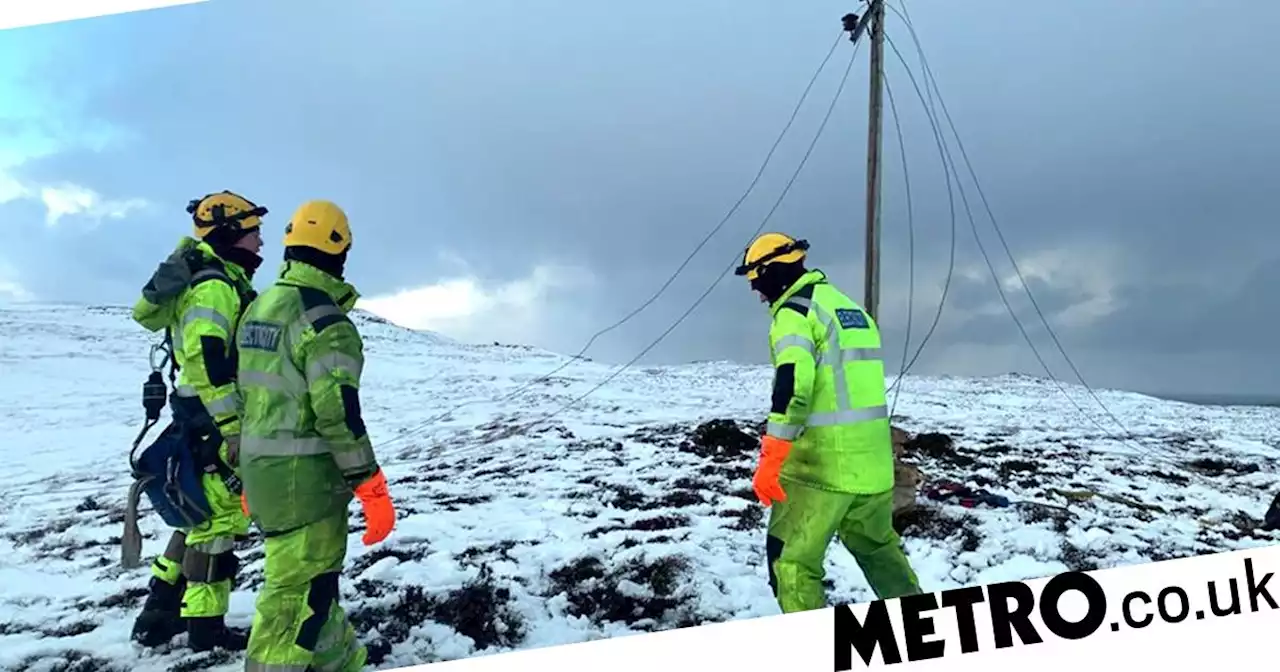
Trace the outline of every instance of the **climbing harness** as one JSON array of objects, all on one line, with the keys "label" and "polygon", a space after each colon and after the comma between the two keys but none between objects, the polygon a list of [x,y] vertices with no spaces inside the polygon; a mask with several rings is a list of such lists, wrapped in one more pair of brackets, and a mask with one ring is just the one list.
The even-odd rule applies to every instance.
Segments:
[{"label": "climbing harness", "polygon": [[[122,566],[128,570],[140,566],[142,537],[137,523],[138,504],[144,492],[154,509],[168,525],[182,529],[196,528],[206,523],[213,513],[203,489],[199,450],[187,419],[179,416],[177,403],[170,403],[171,422],[151,444],[139,454],[139,449],[150,431],[159,421],[169,395],[162,375],[163,367],[168,364],[170,384],[176,389],[176,364],[173,354],[170,330],[166,329],[164,341],[152,346],[149,359],[152,370],[143,386],[142,400],[145,412],[145,422],[133,443],[129,458],[133,482],[129,488],[122,540]],[[221,437],[215,434],[212,438],[220,442]]]},{"label": "climbing harness", "polygon": [[[132,444],[129,460],[133,481],[128,492],[121,546],[121,564],[126,570],[141,566],[142,537],[138,525],[138,505],[143,494],[167,525],[184,530],[206,527],[213,515],[212,507],[204,488],[203,479],[206,474],[219,476],[232,494],[238,496],[243,489],[240,480],[218,454],[224,438],[198,398],[178,395],[177,369],[172,327],[165,327],[163,341],[152,345],[149,355],[151,371],[143,385],[142,398],[146,421]],[[171,300],[188,287],[207,280],[219,279],[234,285],[219,264],[199,264],[189,251],[180,251],[164,263],[148,287],[156,288],[149,297],[158,306]],[[166,405],[170,411],[170,423],[151,444],[142,449],[144,438],[158,422]],[[164,383],[164,369],[168,367],[169,386]],[[166,280],[160,287],[155,278]]]}]

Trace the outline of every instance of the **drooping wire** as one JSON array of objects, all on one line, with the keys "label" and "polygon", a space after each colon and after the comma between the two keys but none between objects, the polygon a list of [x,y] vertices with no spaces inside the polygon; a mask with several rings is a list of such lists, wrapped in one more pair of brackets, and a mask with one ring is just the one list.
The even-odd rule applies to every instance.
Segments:
[{"label": "drooping wire", "polygon": [[[901,5],[901,11],[886,0],[886,5],[902,19],[914,36],[913,26],[908,9],[906,0],[898,0]],[[926,85],[925,92],[929,108],[936,117],[937,113],[932,88]]]},{"label": "drooping wire", "polygon": [[[975,241],[994,282],[997,291],[1007,311],[1048,377],[1063,395],[1080,414],[1106,434],[1110,436],[1111,432],[1081,406],[1067,391],[1064,385],[1053,373],[1029,335],[1021,320],[1017,315],[1001,285],[1000,278],[981,240],[966,193],[961,186],[960,193]],[[907,62],[891,39],[886,34],[886,42],[902,64],[916,89],[922,103],[927,103]],[[1131,441],[1123,441],[1140,452],[1158,458],[1150,448],[1139,445]],[[950,153],[946,152],[953,171],[956,167]],[[946,108],[939,91],[939,102]],[[937,123],[935,118],[930,116],[931,123]]]},{"label": "drooping wire", "polygon": [[[767,153],[761,165],[746,189],[719,222],[711,229],[653,295],[615,323],[599,331],[591,337],[578,353],[567,359],[554,369],[491,401],[496,404],[508,401],[539,384],[543,383],[581,358],[599,337],[618,328],[647,308],[663,294],[684,270],[697,254],[727,223],[756,188],[780,145],[790,130],[816,82],[846,35],[842,29],[810,79],[792,110],[789,118]],[[420,423],[398,437],[389,440],[382,446],[389,447],[411,438],[420,431],[435,423],[443,420],[462,408],[483,401],[476,399],[461,403]]]},{"label": "drooping wire", "polygon": [[[930,95],[927,96],[922,94],[909,67],[906,66],[905,61],[895,47],[895,52],[903,63],[912,82],[918,96],[925,107],[935,134],[940,143],[940,148],[945,149],[945,145],[942,145],[942,139],[940,133],[940,125],[936,108],[934,104],[934,96]],[[1163,463],[1181,469],[1182,465],[1176,461],[1167,457],[1157,454],[1149,448],[1138,445],[1132,442],[1127,442],[1129,446],[1134,448],[1139,452],[1145,454],[1153,459],[1158,463]],[[924,63],[924,67],[927,68],[927,63],[914,30],[910,23],[909,17],[904,16],[903,12],[899,12],[892,4],[886,2],[886,5],[903,19],[911,31],[913,38],[916,42],[919,56]],[[1059,383],[1058,385],[1059,389],[1068,400],[1078,411],[1102,430],[1106,434],[1111,434],[1080,407],[1066,392]],[[957,181],[957,186],[961,191],[961,195],[965,202],[971,225],[974,230],[975,239],[977,237],[976,228],[976,224],[973,220],[971,211],[968,208],[968,203],[963,190],[963,186]],[[1190,475],[1195,479],[1210,487],[1216,486],[1206,477],[1194,473]],[[944,169],[949,171],[954,169],[954,161],[950,159],[950,152],[946,151],[946,160],[950,161],[950,166],[944,165]],[[955,244],[954,233],[954,211],[953,213],[953,238],[952,247],[954,256],[954,248]],[[1046,366],[1046,370],[1053,382],[1058,383],[1057,379],[1048,371]],[[984,253],[984,259],[987,259],[988,268],[991,269],[992,265]],[[936,80],[933,80],[933,89],[937,89]],[[1013,316],[1012,310],[1006,301],[1006,306],[1010,311]],[[953,134],[958,135],[954,128],[954,123],[952,126]],[[941,92],[938,90],[938,98],[941,99]],[[982,247],[979,240],[979,248],[982,252]],[[1016,316],[1014,316],[1015,323],[1018,323]],[[1025,339],[1027,337],[1024,330],[1023,334]],[[932,78],[931,70],[928,76]],[[999,289],[999,284],[997,279],[997,289]],[[1034,344],[1032,346],[1033,352],[1035,352]],[[926,89],[930,88],[926,85]],[[948,176],[952,173],[948,172]]]},{"label": "drooping wire", "polygon": [[[613,371],[610,375],[582,394],[553,411],[534,421],[491,436],[479,444],[485,444],[527,431],[553,419],[608,384],[663,341],[672,332],[702,303],[741,260],[741,252],[737,250],[728,264],[700,296],[662,333],[630,360]],[[777,199],[752,235],[756,236],[765,228],[799,177],[823,133],[843,92],[862,43],[860,39],[855,45],[838,87],[818,128],[799,164]],[[453,454],[457,451],[466,450],[472,446],[465,446],[443,454]]]},{"label": "drooping wire", "polygon": [[[1033,308],[1062,357],[1091,398],[1122,431],[1132,441],[1134,436],[1120,419],[1109,409],[1083,377],[1072,359],[1067,353],[1060,340],[1035,298],[1012,253],[974,168],[939,89],[937,92],[940,105],[957,143],[958,148],[999,241],[1017,277]],[[925,77],[932,83],[934,90],[938,87],[919,39],[909,18],[887,3],[890,9],[899,15],[907,26],[918,51]]]},{"label": "drooping wire", "polygon": [[[886,73],[881,73],[893,120],[902,164],[907,212],[908,246],[908,282],[907,313],[902,357],[899,373],[893,384],[894,389],[889,416],[893,417],[906,372],[909,356],[914,308],[915,276],[914,269],[915,255],[914,210],[908,161],[900,120],[892,90]],[[876,28],[882,31],[885,26],[881,25]]]},{"label": "drooping wire", "polygon": [[[949,161],[949,153],[937,122],[935,113],[931,104],[925,103],[925,113],[930,122],[947,186],[950,234],[948,266],[937,308],[930,326],[910,360],[903,368],[900,375],[889,388],[887,392],[895,393],[900,384],[904,382],[906,374],[910,372],[935,333],[945,308],[955,271],[958,239],[958,218],[952,181],[953,167]],[[926,100],[914,78],[908,69],[908,75],[917,94],[922,102]],[[888,91],[888,77],[886,71],[885,78],[886,90]],[[892,106],[892,95],[890,91],[890,98]],[[959,187],[958,178],[955,187]],[[899,116],[895,112],[895,120]]]},{"label": "drooping wire", "polygon": [[[924,47],[921,43],[910,18],[890,3],[885,4],[902,19],[909,31],[919,57],[927,83],[932,83],[933,90],[937,92],[938,104],[942,105],[942,115],[946,116],[947,124],[951,129],[951,133],[956,139],[956,146],[960,151],[960,156],[964,158],[965,167],[968,171],[980,199],[998,239],[1012,268],[1037,315],[1060,354],[1079,382],[1088,394],[1107,416],[1124,434],[1126,439],[1134,440],[1135,436],[1115,414],[1111,411],[1084,377],[1066,350],[1044,313],[1032,291],[1011,250],[998,221],[980,181],[977,172],[973,167],[973,161],[969,159],[969,152],[965,151],[964,142],[956,128],[955,121],[951,116],[951,112],[942,96],[942,91],[938,87],[937,80],[933,75],[933,69],[929,67],[928,58],[924,54]],[[974,236],[977,237],[977,230],[974,230]],[[998,288],[998,275],[996,281]]]},{"label": "drooping wire", "polygon": [[[1000,283],[999,276],[995,270],[977,232],[977,227],[964,188],[959,187],[962,202],[968,215],[975,242],[994,279],[997,290],[1009,313],[1046,373],[1078,410],[1089,419],[1094,420],[1070,396],[1044,360],[1013,309]],[[916,89],[922,103],[927,104],[912,70],[892,40],[886,35],[885,40],[899,60]],[[949,151],[945,154],[952,170],[956,169]],[[935,119],[930,115],[930,123],[936,123]]]}]

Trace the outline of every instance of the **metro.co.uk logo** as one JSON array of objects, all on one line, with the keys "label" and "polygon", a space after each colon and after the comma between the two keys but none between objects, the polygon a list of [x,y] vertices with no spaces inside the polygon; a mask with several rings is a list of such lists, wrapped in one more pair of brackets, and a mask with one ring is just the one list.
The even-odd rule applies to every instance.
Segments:
[{"label": "metro.co.uk logo", "polygon": [[[1258,573],[1252,558],[1243,558],[1242,569],[1226,574],[1215,572],[1216,580],[1184,583],[1194,589],[1171,585],[1156,591],[1128,590],[1117,600],[1110,600],[1101,583],[1087,572],[1068,572],[1051,577],[1038,593],[1027,582],[1013,581],[904,597],[896,601],[900,610],[902,637],[897,636],[886,601],[871,602],[860,620],[849,606],[836,606],[833,611],[835,671],[853,670],[855,651],[864,666],[872,666],[877,650],[884,665],[905,662],[899,641],[905,645],[905,661],[916,661],[1009,647],[1017,643],[1028,645],[1044,642],[1044,634],[1031,620],[1037,613],[1045,631],[1062,639],[1079,640],[1103,630],[1143,629],[1158,620],[1172,624],[1241,614],[1245,608],[1253,612],[1280,609],[1268,584],[1275,572]],[[1080,603],[1081,595],[1085,604],[1083,616],[1070,621],[1063,613],[1063,603],[1071,598]],[[936,620],[948,609],[953,610],[955,629],[954,638],[940,632]],[[979,637],[979,609],[989,614],[990,630]],[[1140,576],[1143,565],[1121,569],[1126,577]]]}]

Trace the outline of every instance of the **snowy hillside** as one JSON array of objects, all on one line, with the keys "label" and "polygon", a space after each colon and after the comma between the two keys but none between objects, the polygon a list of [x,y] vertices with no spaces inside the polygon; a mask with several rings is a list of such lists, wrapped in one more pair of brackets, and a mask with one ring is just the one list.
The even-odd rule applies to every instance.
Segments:
[{"label": "snowy hillside", "polygon": [[[630,371],[534,432],[509,432],[584,393],[612,369],[582,361],[510,402],[492,401],[565,361],[557,355],[523,347],[466,345],[361,317],[369,359],[363,396],[367,421],[400,512],[397,528],[385,543],[367,550],[359,543],[360,515],[355,506],[343,598],[379,668],[776,613],[763,566],[763,510],[749,492],[755,433],[768,397],[769,371],[714,363]],[[912,442],[909,457],[929,477],[968,481],[1016,501],[1009,508],[970,508],[924,500],[905,528],[906,547],[926,590],[1045,575],[1071,568],[1105,567],[1274,543],[1277,537],[1253,529],[1278,489],[1280,409],[1199,407],[1122,393],[1098,393],[1135,436],[1133,443],[1109,439],[1115,425],[1080,388],[1067,391],[1107,432],[1083,417],[1054,386],[1023,376],[979,380],[909,378],[897,407],[899,427],[926,435]],[[148,581],[147,569],[124,572],[118,566],[129,446],[142,420],[140,387],[147,374],[147,336],[120,307],[38,306],[0,307],[0,433],[5,441],[0,478],[0,669],[40,671],[241,669],[239,655],[188,656],[185,650],[139,652],[127,638]],[[835,547],[828,560],[832,599],[861,602],[872,597],[850,556]],[[231,621],[247,625],[261,573],[261,547],[244,544],[245,577],[233,599]],[[154,515],[143,515],[144,561],[159,552],[167,532]],[[440,422],[426,422],[465,400],[475,402]],[[715,418],[736,421],[748,434],[720,424],[698,427]],[[1098,494],[1075,502],[1061,492],[1084,490]]]}]

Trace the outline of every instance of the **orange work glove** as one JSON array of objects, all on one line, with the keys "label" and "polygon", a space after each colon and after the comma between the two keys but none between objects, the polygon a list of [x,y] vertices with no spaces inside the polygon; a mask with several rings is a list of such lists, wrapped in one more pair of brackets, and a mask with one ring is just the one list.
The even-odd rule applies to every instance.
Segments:
[{"label": "orange work glove", "polygon": [[793,442],[766,435],[762,440],[762,450],[753,479],[753,488],[762,505],[769,507],[775,501],[786,501],[786,494],[778,480],[780,471],[792,448]]},{"label": "orange work glove", "polygon": [[362,540],[366,546],[377,543],[385,539],[393,529],[396,515],[388,490],[386,479],[380,468],[374,475],[356,488],[354,492],[362,504],[366,525],[366,530]]}]

